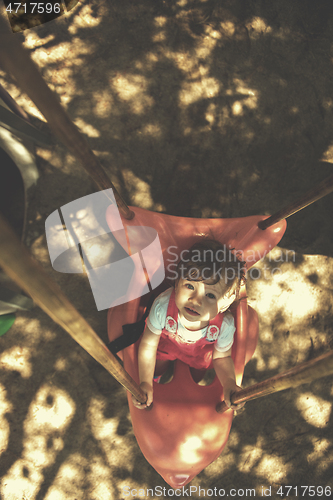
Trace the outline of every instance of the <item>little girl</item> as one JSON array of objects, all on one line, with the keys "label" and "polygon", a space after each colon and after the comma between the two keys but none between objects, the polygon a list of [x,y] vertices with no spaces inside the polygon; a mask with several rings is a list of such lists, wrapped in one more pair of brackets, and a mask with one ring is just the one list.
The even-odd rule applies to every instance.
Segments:
[{"label": "little girl", "polygon": [[230,394],[241,389],[236,385],[234,364],[231,355],[231,351],[235,329],[233,316],[227,310],[238,297],[241,284],[245,281],[245,263],[240,261],[232,252],[228,251],[217,241],[204,239],[192,246],[177,266],[175,288],[170,288],[156,298],[151,308],[140,344],[138,357],[139,367],[140,386],[147,395],[147,403],[141,404],[132,396],[133,405],[143,410],[153,402],[153,377],[163,373],[171,360],[179,359],[197,371],[205,371],[213,366],[224,390],[224,399],[228,407],[231,407]]}]

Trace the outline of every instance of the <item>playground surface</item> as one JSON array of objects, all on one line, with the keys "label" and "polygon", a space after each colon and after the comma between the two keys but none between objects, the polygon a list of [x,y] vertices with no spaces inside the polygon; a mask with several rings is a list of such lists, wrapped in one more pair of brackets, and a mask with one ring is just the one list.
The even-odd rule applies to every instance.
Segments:
[{"label": "playground surface", "polygon": [[[221,1],[85,0],[59,19],[12,36],[20,38],[74,122],[86,136],[94,152],[128,204],[175,215],[193,217],[235,217],[274,213],[333,173],[333,7],[330,0]],[[6,500],[109,500],[128,498],[171,498],[170,488],[144,458],[133,435],[125,390],[38,307],[27,313],[18,313],[14,325],[0,340],[0,497]],[[245,410],[234,418],[229,440],[221,456],[190,483],[181,497],[230,496],[269,496],[276,498],[317,496],[328,497],[333,483],[332,416],[332,377],[245,404]],[[260,381],[333,349],[332,307],[333,257],[332,211],[333,193],[290,218],[282,242],[251,271],[248,280],[248,300],[260,316],[260,335],[256,353],[245,369],[244,387]],[[56,139],[51,149],[36,148],[39,179],[29,202],[24,241],[34,256],[106,343],[106,311],[98,311],[86,276],[56,273],[51,267],[45,237],[45,220],[52,212],[67,203],[97,190],[77,161]],[[43,117],[14,81],[0,69],[0,82],[30,116],[38,128]]]}]

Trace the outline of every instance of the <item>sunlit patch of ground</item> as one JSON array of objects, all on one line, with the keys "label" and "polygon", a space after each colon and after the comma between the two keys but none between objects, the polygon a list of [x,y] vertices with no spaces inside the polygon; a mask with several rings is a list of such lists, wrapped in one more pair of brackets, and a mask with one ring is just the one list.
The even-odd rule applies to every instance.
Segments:
[{"label": "sunlit patch of ground", "polygon": [[[324,348],[329,348],[329,339],[324,328],[320,333],[316,327],[319,321],[329,315],[332,307],[332,295],[326,292],[331,288],[332,270],[332,258],[316,255],[317,256],[302,255],[300,260],[295,252],[282,249],[277,247],[250,270],[248,285],[249,302],[258,312],[260,319],[260,343],[255,354],[258,364],[258,370],[275,369],[279,366],[287,367],[289,363],[301,362],[307,360],[313,349],[319,351]],[[275,355],[267,356],[274,345]],[[289,354],[292,349],[292,360]]]}]

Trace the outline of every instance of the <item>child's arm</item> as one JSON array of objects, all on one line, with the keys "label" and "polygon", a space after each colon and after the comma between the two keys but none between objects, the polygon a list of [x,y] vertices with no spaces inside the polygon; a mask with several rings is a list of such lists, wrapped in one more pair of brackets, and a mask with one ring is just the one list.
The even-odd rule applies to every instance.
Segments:
[{"label": "child's arm", "polygon": [[136,408],[143,409],[150,405],[153,400],[153,379],[156,361],[156,357],[157,347],[161,336],[150,331],[148,327],[146,326],[140,343],[138,355],[139,372],[140,386],[147,395],[147,401],[143,404],[139,403],[132,395],[132,402]]},{"label": "child's arm", "polygon": [[238,386],[237,387],[236,381],[234,363],[231,357],[231,349],[225,352],[221,352],[214,348],[213,357],[213,365],[216,373],[223,387],[224,395],[224,401],[228,407],[237,408],[241,408],[245,404],[239,405],[231,405],[230,397],[232,393],[242,389]]}]

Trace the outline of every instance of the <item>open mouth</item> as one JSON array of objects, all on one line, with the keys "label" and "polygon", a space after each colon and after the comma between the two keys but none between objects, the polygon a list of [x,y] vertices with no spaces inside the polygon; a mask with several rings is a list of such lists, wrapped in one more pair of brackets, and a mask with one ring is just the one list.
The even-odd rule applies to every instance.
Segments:
[{"label": "open mouth", "polygon": [[198,312],[193,309],[189,308],[190,307],[185,307],[186,312],[191,315],[193,316],[197,316],[200,315]]}]

